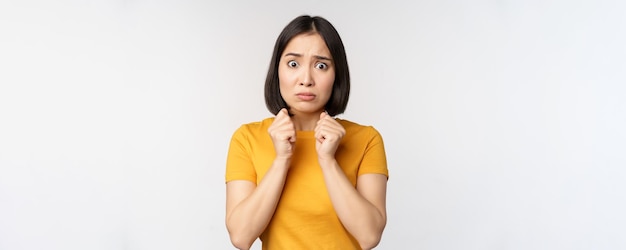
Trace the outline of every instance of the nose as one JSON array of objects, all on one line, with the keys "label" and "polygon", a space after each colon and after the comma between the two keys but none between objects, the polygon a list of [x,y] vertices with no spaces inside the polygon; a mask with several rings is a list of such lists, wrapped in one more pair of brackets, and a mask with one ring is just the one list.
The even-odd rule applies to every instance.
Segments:
[{"label": "nose", "polygon": [[314,86],[314,81],[312,77],[311,71],[307,69],[302,73],[302,77],[301,77],[299,85],[303,86],[310,87]]}]

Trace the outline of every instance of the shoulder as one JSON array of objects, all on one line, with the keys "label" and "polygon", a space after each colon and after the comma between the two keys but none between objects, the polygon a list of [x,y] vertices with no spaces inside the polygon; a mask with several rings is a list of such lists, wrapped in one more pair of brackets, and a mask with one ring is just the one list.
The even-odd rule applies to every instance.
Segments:
[{"label": "shoulder", "polygon": [[272,123],[274,119],[274,117],[269,117],[260,121],[256,121],[242,124],[240,128],[254,129],[263,128],[268,128]]},{"label": "shoulder", "polygon": [[270,117],[264,119],[260,121],[251,122],[242,124],[235,132],[235,135],[257,135],[261,133],[267,133],[267,130],[272,123],[274,119],[274,117]]},{"label": "shoulder", "polygon": [[369,137],[373,137],[380,136],[380,133],[373,126],[369,125],[364,125],[348,120],[337,118],[335,119],[343,126],[346,131],[346,134],[351,135],[359,135]]}]

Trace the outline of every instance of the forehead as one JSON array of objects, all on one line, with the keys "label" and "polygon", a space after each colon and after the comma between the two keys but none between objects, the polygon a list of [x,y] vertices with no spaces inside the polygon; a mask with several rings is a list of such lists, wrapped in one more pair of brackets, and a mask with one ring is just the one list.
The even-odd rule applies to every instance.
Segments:
[{"label": "forehead", "polygon": [[294,36],[287,44],[283,53],[284,56],[287,53],[293,53],[315,55],[325,56],[330,58],[331,56],[330,52],[323,38],[317,33],[305,33]]}]

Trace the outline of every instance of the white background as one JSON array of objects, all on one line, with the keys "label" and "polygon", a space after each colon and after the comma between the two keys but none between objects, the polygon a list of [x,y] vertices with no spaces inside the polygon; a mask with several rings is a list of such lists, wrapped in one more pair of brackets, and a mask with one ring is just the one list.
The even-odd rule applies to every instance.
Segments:
[{"label": "white background", "polygon": [[384,135],[390,171],[388,195],[389,221],[378,249],[626,249],[626,32],[625,1],[461,1],[316,1],[230,2],[190,1],[4,1],[0,2],[0,250],[37,249],[81,250],[114,249],[232,249],[224,224],[224,167],[229,138],[239,125],[270,116],[263,102],[263,85],[275,38],[287,23],[300,14],[320,15],[330,20],[339,31],[346,45],[353,83],[350,103],[343,118],[374,126]]}]

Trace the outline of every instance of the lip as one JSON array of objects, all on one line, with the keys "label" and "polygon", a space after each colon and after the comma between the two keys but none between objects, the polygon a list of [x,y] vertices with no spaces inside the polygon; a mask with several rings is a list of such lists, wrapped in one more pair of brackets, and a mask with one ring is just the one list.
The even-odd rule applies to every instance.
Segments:
[{"label": "lip", "polygon": [[297,93],[296,96],[300,99],[304,101],[310,101],[314,99],[315,99],[316,95],[312,93],[308,92],[300,92],[302,93]]}]

